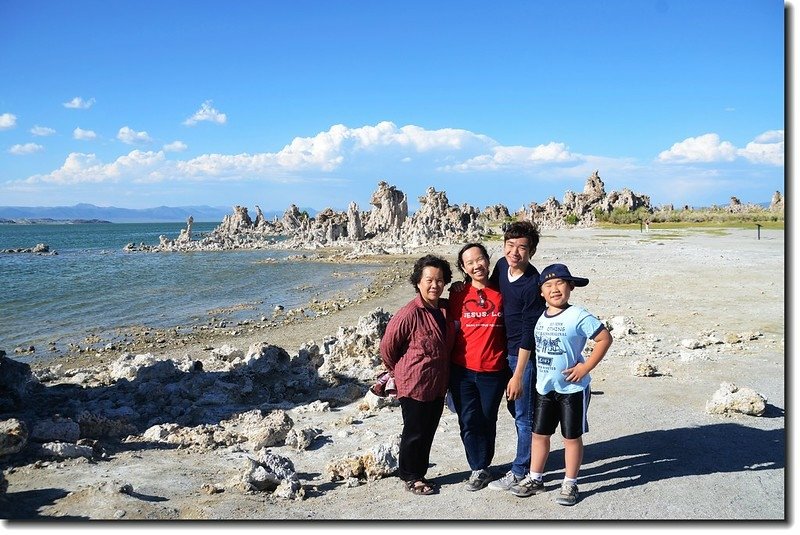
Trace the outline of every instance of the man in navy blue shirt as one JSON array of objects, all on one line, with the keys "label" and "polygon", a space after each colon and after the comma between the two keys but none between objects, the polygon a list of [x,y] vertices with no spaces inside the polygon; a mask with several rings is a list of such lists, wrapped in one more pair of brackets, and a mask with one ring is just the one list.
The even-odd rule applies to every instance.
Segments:
[{"label": "man in navy blue shirt", "polygon": [[507,338],[508,361],[512,376],[507,385],[506,394],[509,404],[513,403],[517,440],[516,455],[509,472],[504,476],[490,483],[489,488],[496,490],[508,490],[528,473],[531,459],[532,414],[536,367],[530,356],[534,349],[534,326],[546,306],[538,285],[539,272],[529,261],[535,253],[539,242],[538,228],[530,222],[518,221],[509,225],[504,234],[504,257],[498,260],[490,279],[500,289],[503,299],[503,314]]}]

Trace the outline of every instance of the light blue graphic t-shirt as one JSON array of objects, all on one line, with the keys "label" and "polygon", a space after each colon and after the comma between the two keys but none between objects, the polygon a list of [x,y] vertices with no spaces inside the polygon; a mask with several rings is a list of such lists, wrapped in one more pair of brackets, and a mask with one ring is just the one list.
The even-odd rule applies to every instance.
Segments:
[{"label": "light blue graphic t-shirt", "polygon": [[560,393],[575,393],[584,390],[589,384],[591,380],[589,373],[578,382],[568,382],[562,372],[566,369],[585,361],[582,352],[587,340],[596,335],[603,326],[602,322],[583,308],[574,305],[553,316],[549,316],[546,310],[540,317],[535,328],[535,339],[537,376],[536,389],[541,395],[554,390]]}]

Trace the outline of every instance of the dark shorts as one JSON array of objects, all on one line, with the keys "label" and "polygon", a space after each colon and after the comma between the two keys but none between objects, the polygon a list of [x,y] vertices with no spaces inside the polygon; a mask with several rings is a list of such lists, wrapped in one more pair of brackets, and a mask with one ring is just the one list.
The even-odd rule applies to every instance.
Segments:
[{"label": "dark shorts", "polygon": [[589,387],[579,393],[563,394],[553,391],[543,395],[537,393],[533,418],[533,434],[552,436],[560,423],[562,436],[567,439],[573,439],[580,438],[588,429],[587,414],[591,391]]}]

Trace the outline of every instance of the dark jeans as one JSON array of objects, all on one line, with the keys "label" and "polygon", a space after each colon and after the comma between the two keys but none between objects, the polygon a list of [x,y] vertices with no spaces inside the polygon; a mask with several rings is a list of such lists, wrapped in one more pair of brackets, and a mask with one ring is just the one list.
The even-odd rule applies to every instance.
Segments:
[{"label": "dark jeans", "polygon": [[398,462],[400,479],[404,481],[416,481],[424,478],[428,468],[433,439],[443,411],[444,403],[444,398],[438,398],[432,401],[424,402],[405,397],[401,397],[399,401],[402,411],[403,423]]},{"label": "dark jeans", "polygon": [[509,377],[509,369],[498,372],[476,372],[457,365],[451,366],[450,389],[458,416],[461,436],[469,466],[473,471],[489,468],[494,457],[498,411]]}]

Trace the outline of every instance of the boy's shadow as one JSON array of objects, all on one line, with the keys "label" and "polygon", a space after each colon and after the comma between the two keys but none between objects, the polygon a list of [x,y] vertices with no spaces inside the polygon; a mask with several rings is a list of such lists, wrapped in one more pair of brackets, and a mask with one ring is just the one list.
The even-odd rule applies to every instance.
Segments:
[{"label": "boy's shadow", "polygon": [[[644,432],[586,445],[580,482],[599,482],[600,486],[596,487],[583,495],[617,490],[673,478],[717,473],[753,471],[785,468],[785,454],[786,442],[785,429],[762,430],[734,423],[722,423],[704,426]],[[548,463],[559,461],[563,471],[563,450],[551,453]],[[609,476],[613,476],[614,482],[607,484]]]}]

